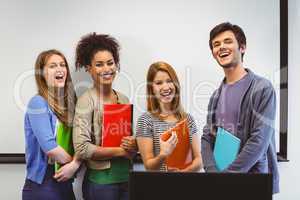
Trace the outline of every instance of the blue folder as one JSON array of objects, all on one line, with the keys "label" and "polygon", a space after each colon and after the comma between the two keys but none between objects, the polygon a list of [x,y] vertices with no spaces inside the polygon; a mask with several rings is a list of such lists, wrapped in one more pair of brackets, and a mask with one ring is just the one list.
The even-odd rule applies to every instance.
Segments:
[{"label": "blue folder", "polygon": [[222,128],[218,127],[216,140],[215,143],[213,154],[215,159],[217,170],[222,171],[228,167],[236,158],[239,150],[240,144],[240,139],[235,136],[231,133]]}]

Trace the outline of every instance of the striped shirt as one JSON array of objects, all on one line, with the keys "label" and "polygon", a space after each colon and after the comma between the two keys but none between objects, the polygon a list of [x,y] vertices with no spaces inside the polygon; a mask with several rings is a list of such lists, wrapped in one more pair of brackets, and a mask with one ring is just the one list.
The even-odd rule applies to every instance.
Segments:
[{"label": "striped shirt", "polygon": [[[166,131],[167,130],[175,126],[177,122],[167,122],[160,119],[154,116],[148,112],[145,112],[138,118],[136,132],[136,137],[148,137],[153,139],[153,145],[154,149],[153,150],[154,156],[155,156],[159,155],[160,151],[160,135]],[[189,129],[189,133],[190,143],[192,143],[192,138],[193,134],[197,134],[198,130],[194,119],[190,114],[187,114],[188,123]],[[160,167],[159,170],[162,171],[166,171],[166,166],[164,162]]]}]

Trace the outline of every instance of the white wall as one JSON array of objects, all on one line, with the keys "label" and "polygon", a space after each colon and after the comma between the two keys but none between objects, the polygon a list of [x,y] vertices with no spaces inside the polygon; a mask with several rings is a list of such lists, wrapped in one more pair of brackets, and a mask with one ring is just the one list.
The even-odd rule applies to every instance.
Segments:
[{"label": "white wall", "polygon": [[[197,121],[201,130],[206,120],[207,103],[212,92],[219,84],[223,76],[223,72],[211,55],[208,44],[209,32],[216,24],[227,21],[238,24],[242,27],[246,33],[248,42],[244,64],[255,72],[270,79],[278,92],[279,86],[279,0],[201,0],[165,0],[160,2],[144,0],[133,0],[129,1],[115,0],[89,0],[83,3],[79,0],[66,1],[54,0],[50,1],[30,0],[23,1],[15,0],[0,1],[0,28],[1,26],[0,65],[7,70],[0,80],[2,92],[7,98],[0,98],[0,109],[5,115],[0,118],[1,128],[0,153],[24,153],[24,141],[23,124],[25,108],[29,100],[36,92],[33,70],[33,66],[38,53],[45,49],[56,48],[65,53],[73,72],[75,46],[82,35],[90,32],[107,33],[117,38],[121,45],[121,55],[120,59],[121,71],[115,82],[115,88],[126,94],[135,106],[134,120],[146,109],[145,96],[145,82],[147,70],[151,63],[160,60],[169,62],[176,70],[182,85],[182,98],[185,109],[193,115]],[[75,72],[71,73],[77,90],[85,90],[90,83],[88,75],[83,71],[81,73]]]},{"label": "white wall", "polygon": [[300,50],[300,40],[299,36],[300,30],[300,0],[289,0],[289,62],[288,83],[289,87],[288,116],[288,157],[291,161],[287,163],[280,163],[279,167],[280,171],[280,178],[281,193],[275,196],[275,200],[299,200],[300,198],[299,179],[300,181],[300,143],[299,124],[300,102],[300,78],[299,80],[300,70],[299,64],[300,62],[300,58],[299,54]]},{"label": "white wall", "polygon": [[0,189],[1,187],[0,195],[0,199],[3,200],[17,200],[21,199],[21,191],[24,183],[25,171],[25,165],[23,164],[0,164]]}]

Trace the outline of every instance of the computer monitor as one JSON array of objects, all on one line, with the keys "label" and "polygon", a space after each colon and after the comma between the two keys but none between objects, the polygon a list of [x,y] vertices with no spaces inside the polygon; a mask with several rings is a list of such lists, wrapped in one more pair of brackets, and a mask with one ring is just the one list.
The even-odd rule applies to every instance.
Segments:
[{"label": "computer monitor", "polygon": [[272,200],[272,176],[269,174],[222,173],[188,173],[166,172],[159,172],[131,171],[129,178],[129,194],[130,200],[199,200]]}]

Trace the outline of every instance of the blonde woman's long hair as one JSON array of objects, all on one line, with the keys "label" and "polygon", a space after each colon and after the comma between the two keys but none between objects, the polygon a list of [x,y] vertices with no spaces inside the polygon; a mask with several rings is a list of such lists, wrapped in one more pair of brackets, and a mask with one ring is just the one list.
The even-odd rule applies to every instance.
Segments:
[{"label": "blonde woman's long hair", "polygon": [[162,71],[168,73],[175,87],[175,96],[171,104],[171,108],[174,114],[178,120],[182,120],[182,119],[186,118],[186,113],[183,108],[181,104],[180,89],[180,84],[177,76],[175,71],[172,67],[172,66],[165,62],[159,61],[161,62],[156,62],[150,65],[147,75],[147,87],[146,91],[147,95],[147,110],[153,115],[161,119],[165,119],[160,115],[161,113],[161,109],[158,101],[153,91],[153,81],[157,73],[157,72]]},{"label": "blonde woman's long hair", "polygon": [[[73,84],[71,78],[69,67],[66,59],[64,55],[59,51],[54,49],[49,49],[51,50],[44,51],[39,54],[36,60],[35,67],[35,76],[38,92],[38,94],[45,98],[49,105],[52,110],[63,124],[68,127],[72,127],[75,110],[76,99],[76,95]],[[60,95],[57,89],[58,88],[48,87],[44,75],[44,68],[48,60],[52,55],[57,55],[64,59],[67,69],[67,75],[65,84],[62,95],[61,93]]]}]

